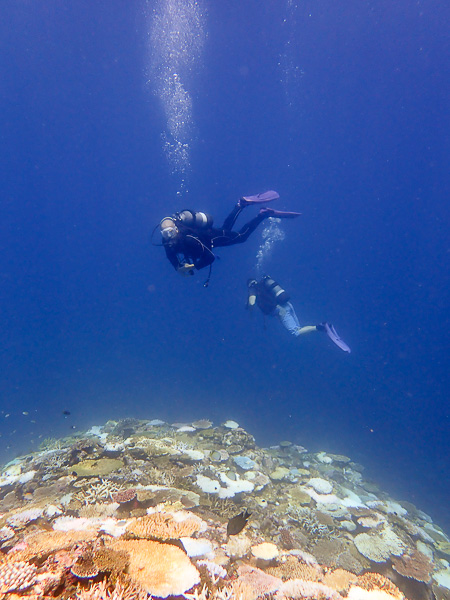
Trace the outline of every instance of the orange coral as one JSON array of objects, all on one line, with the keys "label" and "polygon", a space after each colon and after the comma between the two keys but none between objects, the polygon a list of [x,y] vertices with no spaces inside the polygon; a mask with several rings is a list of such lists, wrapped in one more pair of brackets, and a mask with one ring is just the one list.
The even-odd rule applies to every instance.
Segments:
[{"label": "orange coral", "polygon": [[80,531],[73,530],[69,531],[39,531],[28,536],[24,539],[28,547],[15,553],[16,559],[23,559],[27,560],[34,557],[43,557],[53,552],[69,548],[78,543],[91,540],[96,535],[91,531]]},{"label": "orange coral", "polygon": [[200,529],[200,523],[195,519],[188,517],[180,521],[175,520],[173,516],[168,513],[158,512],[133,520],[127,528],[127,532],[140,539],[155,539],[159,540],[178,539],[181,537],[189,537]]},{"label": "orange coral", "polygon": [[343,569],[336,569],[325,574],[324,578],[322,580],[324,584],[340,592],[346,592],[351,584],[357,582],[358,578],[356,575],[350,572]]},{"label": "orange coral", "polygon": [[288,579],[301,579],[313,581],[318,581],[322,579],[323,573],[320,566],[309,565],[299,560],[294,556],[288,556],[284,562],[274,567],[270,567],[265,571],[272,575],[280,578],[284,581]]},{"label": "orange coral", "polygon": [[369,591],[374,590],[381,590],[391,595],[398,600],[402,600],[404,597],[402,593],[394,584],[394,583],[387,578],[380,574],[371,572],[369,572],[362,575],[358,576],[357,581],[357,586],[364,589]]},{"label": "orange coral", "polygon": [[128,573],[133,581],[152,595],[163,598],[180,595],[187,591],[200,582],[200,576],[198,571],[183,551],[175,546],[148,540],[131,540],[123,541],[118,540],[110,542],[113,549],[128,552],[130,559]]}]

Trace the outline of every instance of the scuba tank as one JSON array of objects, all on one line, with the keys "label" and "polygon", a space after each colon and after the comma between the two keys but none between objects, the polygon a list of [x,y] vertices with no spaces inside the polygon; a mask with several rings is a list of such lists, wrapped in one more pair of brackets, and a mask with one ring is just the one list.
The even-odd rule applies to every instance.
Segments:
[{"label": "scuba tank", "polygon": [[271,277],[267,276],[263,278],[262,283],[267,294],[271,296],[277,305],[282,305],[288,302],[290,298],[289,294],[275,281]]},{"label": "scuba tank", "polygon": [[184,210],[174,215],[175,219],[180,222],[184,225],[189,228],[196,229],[206,229],[212,227],[213,221],[213,217],[207,213],[201,212],[196,212],[188,209],[184,209]]}]

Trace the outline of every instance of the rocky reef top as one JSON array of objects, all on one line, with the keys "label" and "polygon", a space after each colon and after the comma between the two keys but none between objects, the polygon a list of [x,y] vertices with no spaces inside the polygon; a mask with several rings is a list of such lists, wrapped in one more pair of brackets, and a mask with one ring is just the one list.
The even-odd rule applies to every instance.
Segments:
[{"label": "rocky reef top", "polygon": [[217,427],[206,419],[188,423],[169,424],[159,420],[115,420],[72,437],[45,440],[39,452],[20,457],[4,466],[0,477],[0,598],[128,600],[149,598],[226,599],[252,600],[266,598],[378,600],[442,600],[450,598],[450,539],[430,517],[410,503],[392,499],[374,483],[364,478],[363,467],[345,456],[325,452],[313,453],[286,440],[271,448],[258,448],[252,435],[231,420]]}]

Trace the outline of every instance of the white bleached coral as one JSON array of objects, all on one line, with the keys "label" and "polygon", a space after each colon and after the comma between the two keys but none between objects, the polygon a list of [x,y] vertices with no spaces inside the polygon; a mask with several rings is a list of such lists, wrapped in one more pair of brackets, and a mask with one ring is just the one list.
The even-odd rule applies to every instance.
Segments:
[{"label": "white bleached coral", "polygon": [[214,556],[212,544],[209,540],[202,538],[181,537],[180,540],[185,550],[187,555],[192,558],[195,557],[204,557],[213,558]]},{"label": "white bleached coral", "polygon": [[286,598],[300,599],[305,598],[319,598],[329,600],[342,600],[343,598],[338,592],[323,584],[316,582],[299,579],[293,579],[283,583],[275,595],[276,600],[282,600]]},{"label": "white bleached coral", "polygon": [[308,481],[307,485],[312,487],[317,493],[322,494],[329,494],[333,489],[332,484],[328,481],[324,479],[316,477],[318,478],[312,478]]},{"label": "white bleached coral", "polygon": [[41,517],[44,511],[40,508],[31,508],[24,511],[15,514],[7,518],[7,523],[12,527],[16,527],[16,528],[25,526],[28,522],[34,521]]},{"label": "white bleached coral", "polygon": [[278,556],[279,552],[277,547],[274,543],[264,542],[259,544],[258,544],[251,547],[251,551],[254,557],[266,561],[270,561],[274,559]]},{"label": "white bleached coral", "polygon": [[75,531],[98,530],[103,523],[98,519],[86,518],[83,517],[79,518],[68,516],[64,516],[56,519],[53,524],[53,529],[57,531],[70,531],[75,530]]},{"label": "white bleached coral", "polygon": [[399,537],[394,532],[391,528],[387,527],[379,531],[368,533],[361,533],[354,537],[354,542],[359,552],[368,559],[379,563],[387,561],[391,554],[397,556],[402,555],[405,549],[405,545]]},{"label": "white bleached coral", "polygon": [[439,585],[448,589],[450,589],[450,568],[446,568],[446,569],[441,570],[433,574],[433,580]]},{"label": "white bleached coral", "polygon": [[333,460],[329,455],[328,457],[324,451],[323,451],[317,454],[317,460],[322,463],[325,464],[330,464],[334,461]]},{"label": "white bleached coral", "polygon": [[32,470],[22,474],[19,465],[14,465],[19,472],[15,473],[6,471],[0,476],[0,487],[8,485],[11,485],[15,483],[23,484],[28,482],[34,478],[36,471]]},{"label": "white bleached coral", "polygon": [[219,498],[230,498],[235,496],[236,494],[244,492],[250,492],[254,490],[254,485],[249,481],[241,479],[237,475],[235,480],[231,479],[224,473],[218,473],[222,484],[218,480],[214,480],[206,476],[199,474],[197,475],[196,480],[197,485],[206,493],[217,494]]},{"label": "white bleached coral", "polygon": [[196,481],[197,486],[205,493],[214,494],[218,493],[221,488],[219,481],[210,478],[201,474],[197,474]]}]

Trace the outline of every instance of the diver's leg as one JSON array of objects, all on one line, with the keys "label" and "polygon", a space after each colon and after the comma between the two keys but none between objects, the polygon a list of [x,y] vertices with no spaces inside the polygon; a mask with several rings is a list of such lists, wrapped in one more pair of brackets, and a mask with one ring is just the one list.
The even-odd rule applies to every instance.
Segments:
[{"label": "diver's leg", "polygon": [[239,232],[223,229],[214,235],[212,239],[212,243],[214,247],[227,246],[245,242],[253,231],[257,228],[260,223],[269,216],[260,212],[256,217],[243,226]]},{"label": "diver's leg", "polygon": [[301,328],[296,314],[293,306],[290,302],[286,302],[286,303],[282,305],[278,305],[276,309],[278,317],[283,325],[292,335],[296,336],[300,335]]},{"label": "diver's leg", "polygon": [[254,232],[261,222],[270,216],[265,213],[260,212],[257,216],[243,226],[239,231],[236,237],[232,242],[233,244],[238,243],[242,243],[246,241],[250,235]]},{"label": "diver's leg", "polygon": [[308,333],[315,331],[319,331],[318,330],[316,326],[303,326],[305,327],[301,327],[298,331],[298,335],[300,335]]},{"label": "diver's leg", "polygon": [[239,201],[234,207],[231,212],[226,218],[221,228],[226,231],[230,231],[232,230],[237,219],[239,215],[242,211],[245,208],[246,204],[244,204]]}]

